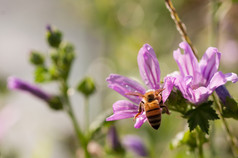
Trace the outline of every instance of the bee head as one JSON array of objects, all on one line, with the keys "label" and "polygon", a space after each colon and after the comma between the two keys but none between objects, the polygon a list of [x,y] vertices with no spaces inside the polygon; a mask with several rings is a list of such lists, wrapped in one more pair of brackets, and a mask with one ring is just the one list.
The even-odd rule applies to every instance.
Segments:
[{"label": "bee head", "polygon": [[151,94],[147,96],[147,98],[148,102],[152,102],[155,98],[154,94]]},{"label": "bee head", "polygon": [[146,92],[146,94],[144,96],[145,100],[148,102],[153,102],[151,101],[155,100],[155,95],[154,91],[150,91]]}]

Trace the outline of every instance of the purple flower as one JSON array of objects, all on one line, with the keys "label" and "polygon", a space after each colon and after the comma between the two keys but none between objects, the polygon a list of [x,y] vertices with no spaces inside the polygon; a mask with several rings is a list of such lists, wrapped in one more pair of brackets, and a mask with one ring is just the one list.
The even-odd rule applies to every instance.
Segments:
[{"label": "purple flower", "polygon": [[38,98],[39,98],[47,102],[49,102],[51,98],[51,96],[34,85],[32,85],[26,82],[14,77],[9,77],[8,80],[8,88],[13,90],[17,90],[24,91],[30,93]]},{"label": "purple flower", "polygon": [[[114,114],[106,119],[108,121],[130,118],[135,116],[138,112],[138,106],[141,100],[138,96],[128,95],[126,93],[137,92],[142,94],[146,94],[146,89],[142,85],[135,81],[126,77],[116,74],[112,74],[107,78],[108,86],[131,101],[123,100],[119,100],[113,104],[113,110]],[[149,44],[145,44],[140,50],[137,58],[140,74],[144,82],[150,90],[156,90],[162,87],[160,84],[160,69],[159,64],[153,49]],[[163,88],[166,88],[162,93],[163,98],[163,102],[165,102],[169,95],[173,87],[173,83],[174,77],[168,77],[164,79],[164,83]],[[135,128],[140,128],[144,122],[146,122],[147,119],[144,111],[136,119]]]},{"label": "purple flower", "polygon": [[134,153],[139,156],[145,157],[149,155],[148,154],[147,150],[142,141],[140,137],[133,135],[128,135],[124,137],[123,138],[122,142],[125,148],[132,151]]},{"label": "purple flower", "polygon": [[179,46],[184,50],[184,54],[181,54],[180,48],[174,51],[174,58],[179,66],[180,73],[175,72],[167,76],[172,76],[176,78],[174,82],[175,87],[179,89],[182,93],[184,97],[194,104],[200,103],[206,100],[211,93],[218,87],[224,85],[227,81],[231,81],[234,83],[238,81],[238,76],[234,73],[230,73],[224,74],[218,70],[221,54],[217,49],[218,48],[210,47],[208,48],[199,63],[194,55],[190,47],[186,42],[182,42]]}]

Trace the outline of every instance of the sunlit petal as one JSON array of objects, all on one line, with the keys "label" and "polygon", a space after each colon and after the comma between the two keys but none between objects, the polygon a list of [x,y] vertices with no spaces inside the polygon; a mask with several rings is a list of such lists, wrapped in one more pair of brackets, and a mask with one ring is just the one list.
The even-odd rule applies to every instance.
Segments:
[{"label": "sunlit petal", "polygon": [[116,102],[113,105],[113,111],[115,113],[106,119],[108,121],[110,121],[122,119],[131,118],[135,116],[137,114],[138,110],[138,106],[135,105],[129,101],[125,100],[120,100]]},{"label": "sunlit petal", "polygon": [[140,74],[144,82],[150,90],[151,89],[159,89],[160,87],[160,69],[158,60],[156,57],[155,53],[153,49],[149,44],[145,44],[140,50],[138,54],[138,55],[137,59],[140,72]]},{"label": "sunlit petal", "polygon": [[209,47],[206,51],[199,63],[199,64],[203,78],[207,80],[205,81],[210,81],[210,80],[212,77],[218,70],[221,54],[222,53],[218,52],[217,48],[211,47]]},{"label": "sunlit petal", "polygon": [[108,87],[116,91],[125,97],[137,104],[141,101],[141,98],[140,98],[136,96],[131,95],[127,95],[127,93],[132,92],[138,92],[142,94],[146,93],[145,92],[145,89],[137,82],[133,80],[123,76],[115,74],[111,74],[107,79],[108,85]]}]

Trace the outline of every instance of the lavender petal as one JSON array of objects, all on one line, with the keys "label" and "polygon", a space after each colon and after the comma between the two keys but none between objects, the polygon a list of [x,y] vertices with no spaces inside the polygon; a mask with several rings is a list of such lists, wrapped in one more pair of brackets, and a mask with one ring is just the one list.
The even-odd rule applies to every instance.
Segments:
[{"label": "lavender petal", "polygon": [[200,87],[194,90],[193,91],[193,97],[194,95],[193,99],[192,97],[190,101],[195,104],[198,104],[203,102],[206,101],[209,96],[209,95],[213,92],[208,89],[209,88],[204,87]]},{"label": "lavender petal", "polygon": [[136,123],[134,125],[135,128],[140,128],[143,124],[144,123],[148,120],[147,119],[145,113],[144,111],[144,113],[138,116],[136,120]]},{"label": "lavender petal", "polygon": [[222,53],[218,52],[217,48],[211,47],[209,47],[204,54],[202,58],[199,63],[200,68],[203,78],[208,82],[217,71],[218,70],[221,54]]},{"label": "lavender petal", "polygon": [[164,87],[163,85],[164,91],[162,91],[162,95],[163,103],[165,103],[165,102],[169,96],[174,86],[174,81],[175,83],[176,78],[168,76],[166,78],[165,76],[164,83]]},{"label": "lavender petal", "polygon": [[140,98],[136,96],[128,95],[125,93],[134,92],[138,92],[142,94],[144,94],[146,91],[139,83],[126,77],[119,75],[115,74],[111,74],[106,80],[108,83],[108,87],[116,91],[125,97],[137,104],[141,101],[141,98]]},{"label": "lavender petal", "polygon": [[230,73],[224,74],[220,71],[218,71],[218,73],[217,71],[211,79],[209,85],[208,83],[208,88],[212,91],[213,91],[218,87],[225,84],[228,81],[232,81],[234,83],[238,81],[238,77],[237,74],[233,73]]},{"label": "lavender petal", "polygon": [[152,47],[148,44],[144,44],[142,48],[140,50],[137,58],[140,74],[144,82],[150,90],[151,89],[159,89],[160,87],[160,69],[158,60]]},{"label": "lavender petal", "polygon": [[181,53],[180,49],[175,50],[173,54],[174,58],[178,65],[180,72],[183,77],[188,76],[188,75],[193,76],[195,84],[200,81],[200,71],[199,67],[198,62],[192,51],[190,47],[186,42],[181,42],[179,46],[184,50],[184,54],[181,54]]},{"label": "lavender petal", "polygon": [[106,121],[110,121],[123,119],[130,118],[134,117],[138,112],[138,106],[135,105],[129,101],[125,100],[120,100],[116,102],[113,105],[113,110],[114,114],[107,118]]}]

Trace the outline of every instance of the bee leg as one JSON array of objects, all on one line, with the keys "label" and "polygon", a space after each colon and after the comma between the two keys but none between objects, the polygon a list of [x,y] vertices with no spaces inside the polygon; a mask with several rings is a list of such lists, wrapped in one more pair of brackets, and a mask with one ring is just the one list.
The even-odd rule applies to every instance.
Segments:
[{"label": "bee leg", "polygon": [[166,113],[169,115],[170,113],[167,106],[163,105],[161,105],[161,108],[165,108]]},{"label": "bee leg", "polygon": [[140,102],[139,106],[138,113],[135,115],[133,120],[135,121],[136,118],[141,114],[142,110],[143,102]]}]

